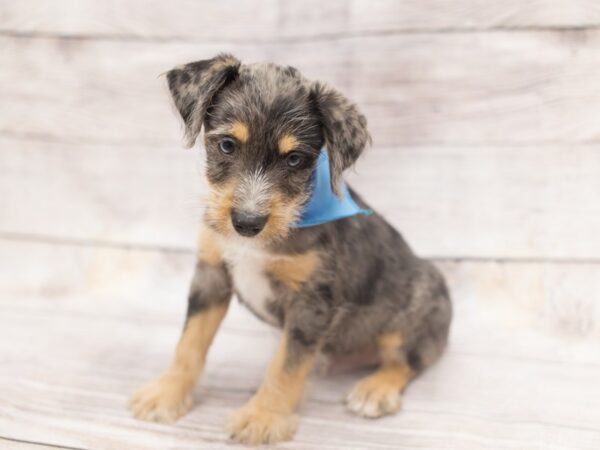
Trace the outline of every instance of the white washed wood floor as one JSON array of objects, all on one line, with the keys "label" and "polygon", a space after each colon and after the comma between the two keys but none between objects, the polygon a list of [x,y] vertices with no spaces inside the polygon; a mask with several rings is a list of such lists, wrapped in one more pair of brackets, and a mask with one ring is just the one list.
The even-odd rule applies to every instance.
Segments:
[{"label": "white washed wood floor", "polygon": [[[179,333],[185,307],[185,296],[194,261],[193,253],[67,245],[3,240],[0,245],[0,448],[151,449],[231,448],[221,427],[228,414],[247,400],[261,380],[261,374],[274,349],[278,332],[262,324],[235,303],[212,349],[202,385],[197,389],[195,409],[175,426],[134,421],[125,407],[129,395],[138,385],[159,373],[167,364]],[[313,376],[301,412],[300,428],[295,440],[276,448],[297,449],[591,449],[600,449],[600,342],[597,324],[600,313],[589,294],[600,289],[600,270],[594,265],[439,261],[452,286],[456,316],[449,351],[437,366],[407,389],[402,412],[393,417],[370,421],[347,414],[341,399],[361,373],[347,373]]]}]

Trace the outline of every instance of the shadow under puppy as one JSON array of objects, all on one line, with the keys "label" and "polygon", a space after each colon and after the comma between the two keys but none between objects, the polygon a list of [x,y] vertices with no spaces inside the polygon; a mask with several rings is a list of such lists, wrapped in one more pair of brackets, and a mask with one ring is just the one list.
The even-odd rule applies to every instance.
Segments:
[{"label": "shadow under puppy", "polygon": [[[342,172],[356,161],[370,139],[363,114],[339,92],[319,82],[308,81],[296,69],[269,64],[243,65],[231,55],[220,55],[215,58],[179,66],[167,73],[168,85],[175,104],[184,122],[187,147],[193,146],[201,130],[205,129],[206,169],[210,195],[201,230],[200,249],[195,275],[191,286],[186,323],[171,366],[161,377],[139,390],[131,400],[131,409],[138,419],[172,422],[191,409],[193,388],[204,367],[206,353],[227,310],[233,292],[257,316],[284,329],[280,345],[255,396],[231,418],[226,428],[233,439],[246,444],[271,443],[292,438],[296,428],[294,412],[301,398],[303,386],[318,354],[341,357],[376,347],[379,364],[377,371],[359,382],[347,396],[347,407],[354,413],[371,418],[395,412],[400,408],[400,393],[411,379],[437,360],[446,345],[451,317],[451,304],[443,278],[431,264],[415,256],[398,232],[377,214],[358,214],[369,206],[343,183]],[[325,170],[330,181],[320,208],[308,224],[304,219],[313,194],[316,169]],[[357,210],[331,217],[328,206],[344,201]]]}]

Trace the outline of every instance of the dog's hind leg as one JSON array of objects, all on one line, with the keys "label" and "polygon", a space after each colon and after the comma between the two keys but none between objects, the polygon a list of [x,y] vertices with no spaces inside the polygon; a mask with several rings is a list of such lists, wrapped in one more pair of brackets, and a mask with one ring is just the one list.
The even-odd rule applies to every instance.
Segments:
[{"label": "dog's hind leg", "polygon": [[407,361],[402,350],[403,342],[402,336],[398,332],[383,334],[378,340],[378,346],[381,363],[379,368],[372,374],[359,381],[348,395],[346,400],[348,409],[361,416],[374,418],[393,413],[399,409],[401,404],[400,393],[412,378],[414,374]]},{"label": "dog's hind leg", "polygon": [[411,380],[438,360],[446,346],[452,313],[449,296],[443,280],[433,271],[435,282],[428,284],[426,288],[418,291],[417,301],[425,307],[420,310],[418,325],[405,336],[399,331],[394,331],[381,335],[378,340],[379,355],[381,363],[379,369],[373,374],[358,382],[347,398],[347,406],[350,411],[366,417],[378,417],[396,412],[400,408],[401,402],[400,394]]}]

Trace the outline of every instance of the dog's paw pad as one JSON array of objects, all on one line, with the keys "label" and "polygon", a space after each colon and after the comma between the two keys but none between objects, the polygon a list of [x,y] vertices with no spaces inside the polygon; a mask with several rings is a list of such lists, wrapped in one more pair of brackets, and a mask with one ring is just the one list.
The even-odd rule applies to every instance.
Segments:
[{"label": "dog's paw pad", "polygon": [[129,403],[129,407],[135,417],[142,420],[166,423],[170,423],[174,422],[190,410],[193,402],[190,385],[189,381],[181,377],[166,375],[147,384],[134,393]]},{"label": "dog's paw pad", "polygon": [[258,408],[251,404],[249,404],[240,409],[230,417],[226,426],[226,431],[231,439],[236,442],[248,445],[272,444],[291,439],[295,433],[297,426],[296,418],[292,415],[280,414]]},{"label": "dog's paw pad", "polygon": [[401,396],[397,386],[392,385],[378,381],[377,378],[367,378],[357,383],[348,395],[346,399],[347,408],[352,412],[363,417],[374,418],[397,412],[401,406]]}]

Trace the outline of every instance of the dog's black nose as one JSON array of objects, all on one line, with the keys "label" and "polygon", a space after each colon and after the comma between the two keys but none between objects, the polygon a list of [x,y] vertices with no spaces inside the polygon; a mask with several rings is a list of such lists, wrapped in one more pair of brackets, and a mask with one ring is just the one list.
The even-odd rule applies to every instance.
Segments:
[{"label": "dog's black nose", "polygon": [[257,235],[264,227],[268,219],[268,215],[261,216],[241,211],[232,210],[232,223],[236,231],[242,236],[251,237]]}]

